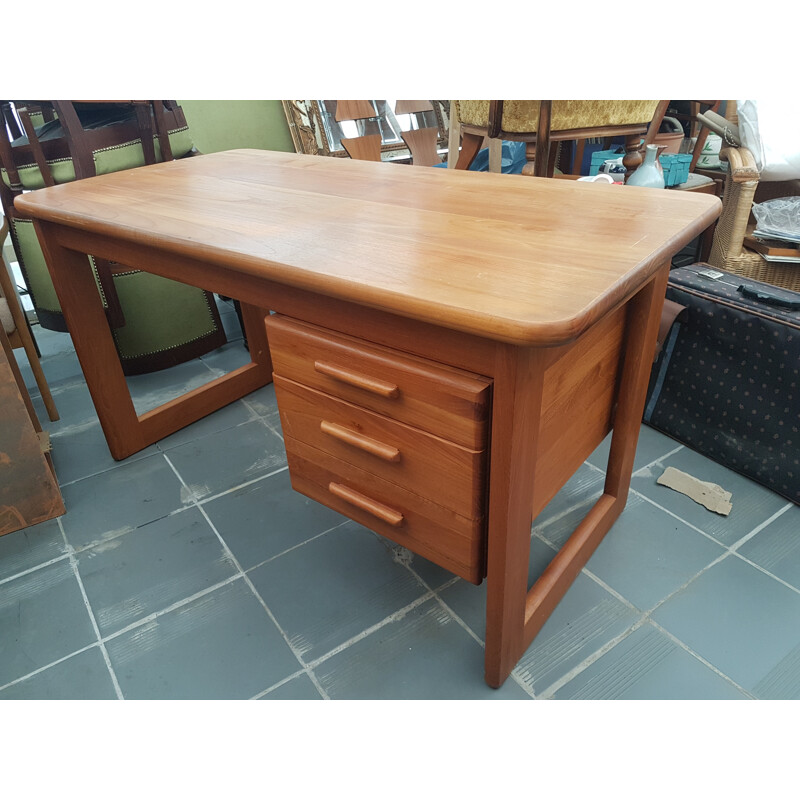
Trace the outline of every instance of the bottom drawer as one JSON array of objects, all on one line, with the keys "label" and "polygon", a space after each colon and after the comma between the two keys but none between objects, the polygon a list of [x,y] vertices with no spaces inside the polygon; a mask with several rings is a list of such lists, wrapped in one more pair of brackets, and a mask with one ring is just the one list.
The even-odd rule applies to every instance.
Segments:
[{"label": "bottom drawer", "polygon": [[329,507],[475,584],[480,583],[485,574],[485,523],[483,519],[475,520],[468,519],[413,493],[297,440],[287,437],[285,443],[292,486],[297,491]]}]

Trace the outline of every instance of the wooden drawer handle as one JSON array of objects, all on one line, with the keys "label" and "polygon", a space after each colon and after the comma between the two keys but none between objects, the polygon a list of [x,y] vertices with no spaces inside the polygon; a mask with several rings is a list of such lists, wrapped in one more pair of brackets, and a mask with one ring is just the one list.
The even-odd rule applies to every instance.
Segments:
[{"label": "wooden drawer handle", "polygon": [[399,394],[399,389],[397,385],[359,373],[346,370],[338,366],[319,361],[314,361],[314,369],[318,372],[340,381],[386,398],[396,398]]},{"label": "wooden drawer handle", "polygon": [[401,513],[341,484],[330,482],[328,488],[331,493],[351,504],[369,513],[392,526],[397,527],[403,522],[404,517]]},{"label": "wooden drawer handle", "polygon": [[322,432],[345,443],[390,462],[398,462],[400,458],[400,452],[397,448],[366,436],[340,425],[322,420],[319,426]]}]

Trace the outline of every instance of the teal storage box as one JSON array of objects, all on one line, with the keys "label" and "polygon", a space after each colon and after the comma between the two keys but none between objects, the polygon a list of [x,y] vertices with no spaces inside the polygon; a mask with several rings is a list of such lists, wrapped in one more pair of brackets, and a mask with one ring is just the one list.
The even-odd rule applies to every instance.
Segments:
[{"label": "teal storage box", "polygon": [[617,148],[608,150],[597,151],[592,154],[589,175],[592,176],[597,175],[600,169],[606,160],[615,160],[621,158],[625,155],[624,150]]},{"label": "teal storage box", "polygon": [[681,184],[688,181],[689,169],[692,159],[692,154],[663,154],[659,158],[664,173],[665,187],[669,187]]}]

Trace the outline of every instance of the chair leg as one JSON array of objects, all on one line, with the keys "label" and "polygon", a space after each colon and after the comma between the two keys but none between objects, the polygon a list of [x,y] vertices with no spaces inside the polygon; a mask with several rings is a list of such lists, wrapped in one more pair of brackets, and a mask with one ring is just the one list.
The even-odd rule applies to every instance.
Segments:
[{"label": "chair leg", "polygon": [[460,169],[467,170],[473,162],[479,151],[483,142],[484,136],[481,134],[465,133],[462,136],[461,150],[455,168]]},{"label": "chair leg", "polygon": [[17,332],[22,342],[23,348],[26,354],[48,415],[49,420],[54,422],[59,420],[59,415],[40,362],[37,352],[37,347],[35,342],[27,325],[22,325],[17,328]]}]

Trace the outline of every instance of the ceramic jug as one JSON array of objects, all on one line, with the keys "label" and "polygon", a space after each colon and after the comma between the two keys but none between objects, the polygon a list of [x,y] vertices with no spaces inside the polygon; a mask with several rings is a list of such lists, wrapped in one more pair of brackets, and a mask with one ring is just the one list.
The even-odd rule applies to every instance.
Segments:
[{"label": "ceramic jug", "polygon": [[654,188],[664,188],[665,184],[663,172],[657,159],[658,155],[659,147],[655,145],[647,145],[643,163],[639,166],[627,180],[627,185],[633,185]]}]

